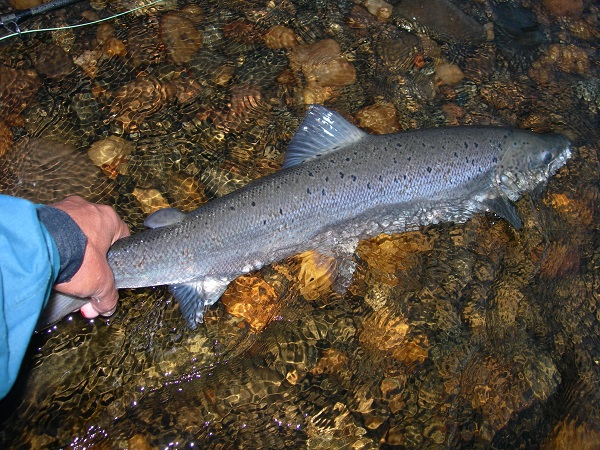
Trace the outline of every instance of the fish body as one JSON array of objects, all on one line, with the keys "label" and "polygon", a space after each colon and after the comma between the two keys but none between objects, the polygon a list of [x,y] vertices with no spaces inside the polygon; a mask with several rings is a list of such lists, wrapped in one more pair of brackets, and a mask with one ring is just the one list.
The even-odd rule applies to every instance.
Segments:
[{"label": "fish body", "polygon": [[312,249],[333,257],[337,260],[338,286],[342,291],[350,282],[354,268],[352,257],[359,240],[383,233],[398,233],[441,222],[464,222],[479,212],[494,211],[520,229],[521,222],[511,202],[546,182],[570,157],[569,142],[563,135],[540,135],[525,131],[491,127],[454,127],[413,131],[377,136],[364,133],[339,115],[320,106],[312,106],[288,148],[282,170],[253,182],[239,190],[210,202],[183,216],[176,215],[173,223],[139,233],[116,242],[107,255],[118,288],[133,288],[168,284],[178,300],[183,314],[191,327],[201,322],[205,307],[216,302],[233,279],[284,258]]}]

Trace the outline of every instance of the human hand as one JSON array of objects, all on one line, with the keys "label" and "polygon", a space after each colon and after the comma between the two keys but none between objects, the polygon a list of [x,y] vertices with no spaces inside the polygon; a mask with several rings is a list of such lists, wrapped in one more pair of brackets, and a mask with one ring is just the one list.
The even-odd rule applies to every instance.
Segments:
[{"label": "human hand", "polygon": [[83,298],[91,298],[90,302],[81,307],[80,311],[85,318],[93,318],[99,315],[109,316],[113,314],[116,309],[118,298],[118,292],[115,287],[114,276],[112,270],[108,264],[106,255],[111,245],[117,240],[130,234],[127,226],[110,206],[90,203],[78,196],[71,196],[60,202],[50,205],[67,213],[81,229],[87,238],[84,256],[80,268],[69,281],[55,285],[54,289],[59,292]]}]

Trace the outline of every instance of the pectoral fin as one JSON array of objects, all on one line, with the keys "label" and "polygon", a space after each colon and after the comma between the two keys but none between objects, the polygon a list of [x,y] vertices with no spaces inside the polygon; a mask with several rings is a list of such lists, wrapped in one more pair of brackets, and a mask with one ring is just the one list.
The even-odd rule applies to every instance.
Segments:
[{"label": "pectoral fin", "polygon": [[205,278],[198,281],[182,284],[169,285],[169,290],[177,300],[180,306],[180,310],[188,325],[191,329],[195,329],[198,323],[202,323],[205,309],[209,306],[217,302],[228,286],[231,280],[224,278]]},{"label": "pectoral fin", "polygon": [[509,222],[515,229],[520,230],[522,227],[522,222],[515,207],[510,201],[510,200],[503,196],[496,196],[498,197],[483,200],[483,204],[485,205],[492,211]]}]

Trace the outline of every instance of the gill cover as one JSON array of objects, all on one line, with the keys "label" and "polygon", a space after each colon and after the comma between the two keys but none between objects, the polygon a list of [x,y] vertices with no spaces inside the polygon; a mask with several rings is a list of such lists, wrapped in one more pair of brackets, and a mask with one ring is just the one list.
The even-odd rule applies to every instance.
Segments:
[{"label": "gill cover", "polygon": [[537,135],[529,132],[507,133],[506,149],[498,164],[495,175],[495,180],[502,193],[507,196],[510,200],[515,201],[526,191],[531,191],[543,184],[561,167],[562,167],[571,156],[569,140],[565,136],[558,134]]}]

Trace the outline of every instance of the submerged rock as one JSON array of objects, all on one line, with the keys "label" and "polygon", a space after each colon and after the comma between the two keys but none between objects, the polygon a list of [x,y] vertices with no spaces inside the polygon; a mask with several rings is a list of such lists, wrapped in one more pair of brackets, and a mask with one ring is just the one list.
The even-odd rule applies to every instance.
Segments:
[{"label": "submerged rock", "polygon": [[464,77],[464,73],[462,71],[456,64],[443,63],[436,66],[435,72],[436,78],[440,84],[451,85],[455,85],[461,82]]},{"label": "submerged rock", "polygon": [[106,139],[93,143],[88,150],[88,155],[92,161],[106,173],[112,179],[116,178],[118,174],[126,174],[128,166],[127,159],[133,149],[134,145],[124,139],[117,136],[109,136]]},{"label": "submerged rock", "polygon": [[38,203],[51,203],[59,201],[69,195],[78,195],[92,202],[109,202],[114,186],[84,153],[79,152],[74,146],[65,143],[39,138],[22,138],[13,148],[0,163],[0,173],[8,172],[10,174],[2,184],[1,189],[4,193],[25,198]]},{"label": "submerged rock", "polygon": [[272,49],[291,48],[297,45],[299,40],[298,37],[292,29],[285,26],[280,25],[276,25],[271,27],[264,36],[264,41],[266,46]]},{"label": "submerged rock", "polygon": [[160,33],[161,39],[167,50],[168,55],[173,62],[178,65],[188,63],[192,58],[196,51],[202,47],[202,39],[200,31],[196,28],[194,23],[177,13],[168,13],[161,17],[160,26]]},{"label": "submerged rock", "polygon": [[53,80],[61,80],[68,76],[75,68],[75,67],[71,58],[62,48],[56,45],[50,45],[38,47],[35,58],[35,68],[38,73]]},{"label": "submerged rock", "polygon": [[14,116],[22,112],[28,106],[35,102],[37,91],[41,85],[41,81],[35,71],[23,69],[23,70],[6,67],[0,65],[0,114],[4,117],[9,114]]},{"label": "submerged rock", "polygon": [[544,6],[552,15],[557,16],[576,17],[580,15],[583,11],[584,3],[583,5],[583,0],[543,0],[542,2]]},{"label": "submerged rock", "polygon": [[358,125],[362,128],[368,130],[372,133],[377,134],[388,134],[397,132],[402,129],[398,120],[398,114],[396,109],[393,104],[383,102],[367,106],[356,112],[355,116],[358,121]]},{"label": "submerged rock", "polygon": [[305,104],[321,103],[333,96],[335,88],[351,85],[356,82],[356,71],[353,65],[342,55],[339,44],[334,39],[324,39],[313,44],[307,45],[299,45],[293,48],[290,54],[290,65],[296,70],[301,70],[307,82],[303,95]]},{"label": "submerged rock", "polygon": [[478,45],[485,42],[487,35],[484,26],[471,17],[462,12],[461,10],[448,0],[432,0],[425,2],[418,0],[401,0],[394,8],[394,15],[399,16],[443,41],[452,43],[457,42],[469,45]]}]

